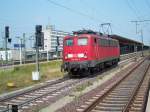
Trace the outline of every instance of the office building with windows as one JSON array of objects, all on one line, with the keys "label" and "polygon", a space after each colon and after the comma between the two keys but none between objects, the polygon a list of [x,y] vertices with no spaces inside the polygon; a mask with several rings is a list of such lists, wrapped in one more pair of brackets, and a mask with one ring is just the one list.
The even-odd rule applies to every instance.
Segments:
[{"label": "office building with windows", "polygon": [[[51,52],[49,53],[53,54],[51,53],[56,54],[57,50],[58,49],[58,52],[62,52],[63,48],[63,40],[64,36],[69,35],[69,32],[59,31],[61,30],[56,30],[54,26],[50,25],[45,27],[47,28],[43,30],[44,36],[44,51]],[[59,47],[57,42],[57,41],[59,41]],[[57,47],[58,45],[58,48]]]}]

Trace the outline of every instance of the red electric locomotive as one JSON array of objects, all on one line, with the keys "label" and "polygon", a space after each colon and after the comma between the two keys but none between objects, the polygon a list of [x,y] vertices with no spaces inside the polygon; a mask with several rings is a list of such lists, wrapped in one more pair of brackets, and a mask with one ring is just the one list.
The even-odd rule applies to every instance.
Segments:
[{"label": "red electric locomotive", "polygon": [[63,41],[63,60],[62,69],[72,74],[72,75],[76,75],[79,71],[81,72],[87,71],[91,72],[95,69],[101,70],[106,64],[117,64],[119,60],[120,55],[120,51],[119,44],[118,40],[113,39],[106,35],[89,30],[82,30],[80,31],[74,32],[72,36],[66,36]]}]

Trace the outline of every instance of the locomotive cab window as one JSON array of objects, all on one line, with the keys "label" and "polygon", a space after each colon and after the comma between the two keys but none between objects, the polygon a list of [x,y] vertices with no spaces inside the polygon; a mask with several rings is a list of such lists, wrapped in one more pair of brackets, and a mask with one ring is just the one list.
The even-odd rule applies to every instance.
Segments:
[{"label": "locomotive cab window", "polygon": [[66,46],[72,46],[73,44],[73,39],[67,39],[65,43]]},{"label": "locomotive cab window", "polygon": [[78,41],[78,45],[87,45],[88,41],[89,40],[85,37],[83,38],[79,38]]}]

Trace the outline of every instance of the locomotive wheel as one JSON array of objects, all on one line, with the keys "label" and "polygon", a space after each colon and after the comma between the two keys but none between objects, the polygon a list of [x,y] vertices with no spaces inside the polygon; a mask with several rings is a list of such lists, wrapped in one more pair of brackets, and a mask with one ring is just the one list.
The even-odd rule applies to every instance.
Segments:
[{"label": "locomotive wheel", "polygon": [[118,60],[117,59],[114,61],[114,65],[118,65]]},{"label": "locomotive wheel", "polygon": [[91,76],[94,72],[94,68],[89,68],[89,72]]},{"label": "locomotive wheel", "polygon": [[78,70],[74,70],[74,69],[70,71],[69,74],[70,77],[82,77],[90,75],[88,74],[90,73],[86,70],[84,69]]},{"label": "locomotive wheel", "polygon": [[72,70],[70,74],[72,75],[70,76],[74,76],[78,75],[78,71],[76,71]]}]

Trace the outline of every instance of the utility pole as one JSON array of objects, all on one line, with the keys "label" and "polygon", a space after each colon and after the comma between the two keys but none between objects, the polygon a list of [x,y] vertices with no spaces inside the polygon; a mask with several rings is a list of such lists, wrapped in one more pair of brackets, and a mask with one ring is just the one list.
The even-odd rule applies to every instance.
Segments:
[{"label": "utility pole", "polygon": [[142,46],[142,58],[144,56],[143,49],[143,43],[144,45],[143,40],[143,30],[141,28],[141,32],[140,30],[141,34]]},{"label": "utility pole", "polygon": [[34,40],[35,36],[36,35],[31,35],[29,38],[30,42],[31,40],[30,44],[31,42],[30,47],[33,48],[34,47],[33,42],[35,39]]},{"label": "utility pole", "polygon": [[23,39],[24,51],[24,64],[26,60],[26,42],[25,33],[23,33]]},{"label": "utility pole", "polygon": [[137,23],[148,22],[150,21],[150,20],[141,20],[137,21],[138,20],[134,21],[129,21],[135,23],[136,27],[136,34],[139,34],[140,33],[142,44],[141,48],[142,46],[142,56],[144,56],[143,51],[143,44],[144,46],[143,39],[143,32],[142,28],[139,32],[138,30],[138,26],[139,24]]},{"label": "utility pole", "polygon": [[22,65],[22,40],[24,39],[20,38],[20,65]]},{"label": "utility pole", "polygon": [[136,30],[136,34],[138,34],[137,28],[138,24],[139,26],[138,21],[132,21],[130,22],[135,22]]},{"label": "utility pole", "polygon": [[47,49],[47,63],[49,60],[49,55],[48,46]]},{"label": "utility pole", "polygon": [[56,48],[56,52],[57,58],[58,60],[59,52],[59,47],[60,43],[59,38],[61,38],[57,36],[56,39],[56,45],[57,43]]},{"label": "utility pole", "polygon": [[19,53],[20,51],[19,55],[20,61],[20,65],[22,65],[22,40],[24,40],[20,37],[15,37],[19,39],[19,44],[18,42],[19,49]]},{"label": "utility pole", "polygon": [[137,46],[138,45],[134,44],[134,48],[135,56],[135,61],[137,61],[137,56],[136,58],[137,54]]},{"label": "utility pole", "polygon": [[[48,45],[44,46],[46,47],[46,51],[47,53],[46,52],[47,56],[47,63],[49,60],[49,54]],[[44,39],[44,41],[47,41],[47,39]]]},{"label": "utility pole", "polygon": [[4,32],[1,32],[2,42],[2,48],[4,51],[5,47],[4,49],[5,45],[5,37]]}]

